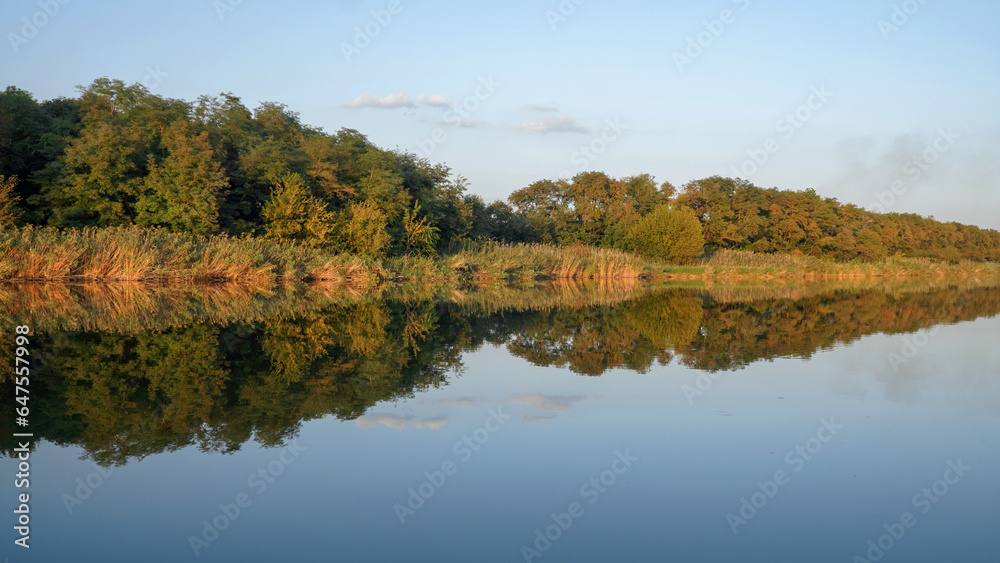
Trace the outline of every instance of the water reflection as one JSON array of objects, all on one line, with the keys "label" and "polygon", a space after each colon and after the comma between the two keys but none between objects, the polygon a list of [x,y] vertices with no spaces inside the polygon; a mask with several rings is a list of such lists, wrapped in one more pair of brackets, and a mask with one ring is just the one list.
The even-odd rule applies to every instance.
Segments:
[{"label": "water reflection", "polygon": [[[904,281],[820,286],[647,288],[634,285],[568,285],[513,288],[399,287],[365,291],[343,286],[296,286],[269,288],[242,286],[178,287],[118,286],[9,286],[0,291],[0,314],[10,319],[28,303],[33,328],[33,428],[36,436],[58,444],[79,446],[100,465],[119,465],[154,454],[194,445],[204,451],[234,452],[250,439],[267,446],[283,444],[305,421],[330,415],[369,428],[440,430],[450,422],[446,414],[403,415],[372,407],[417,396],[422,391],[443,386],[463,373],[463,353],[494,344],[537,366],[562,366],[580,375],[599,376],[616,367],[639,373],[674,362],[709,373],[740,369],[758,361],[786,357],[809,358],[813,353],[875,333],[906,333],[1000,313],[1000,287],[975,283],[926,286]],[[515,394],[508,401],[530,408],[522,421],[545,424],[594,396]],[[481,405],[475,396],[440,400],[447,408]],[[0,419],[9,424],[13,399],[0,397]],[[7,438],[3,446],[8,457],[17,445]]]}]

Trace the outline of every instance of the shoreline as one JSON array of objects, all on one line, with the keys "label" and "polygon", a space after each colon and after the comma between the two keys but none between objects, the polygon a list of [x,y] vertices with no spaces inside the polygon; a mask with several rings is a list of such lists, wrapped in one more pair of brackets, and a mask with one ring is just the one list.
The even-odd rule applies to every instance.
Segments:
[{"label": "shoreline", "polygon": [[803,280],[889,278],[951,278],[1000,277],[1000,263],[963,261],[951,264],[926,258],[897,256],[874,262],[834,262],[814,257],[788,254],[761,254],[740,250],[721,250],[687,265],[668,264],[615,249],[576,245],[482,243],[463,245],[449,254],[434,256],[369,257],[335,252],[323,248],[256,237],[186,236],[159,229],[129,227],[70,229],[29,227],[0,232],[0,282],[54,282],[239,283],[335,281],[357,283],[417,282],[428,283],[483,283],[576,280],[778,280]]}]

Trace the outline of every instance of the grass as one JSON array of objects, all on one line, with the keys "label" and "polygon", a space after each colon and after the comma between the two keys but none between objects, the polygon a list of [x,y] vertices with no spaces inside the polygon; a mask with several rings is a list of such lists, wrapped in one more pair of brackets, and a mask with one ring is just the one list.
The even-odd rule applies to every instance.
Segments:
[{"label": "grass", "polygon": [[197,237],[171,233],[162,229],[144,229],[133,226],[104,228],[65,229],[28,227],[0,231],[0,281],[203,281],[344,280],[355,282],[377,282],[387,280],[404,280],[589,279],[638,278],[643,268],[642,260],[621,251],[580,246],[564,248],[549,245],[503,244],[470,245],[455,254],[439,258],[407,256],[378,260],[343,254],[296,244],[249,237],[239,238],[224,236]]},{"label": "grass", "polygon": [[301,245],[276,242],[258,238],[236,238],[225,236],[198,237],[175,234],[162,229],[142,229],[134,226],[105,228],[63,229],[30,226],[0,231],[0,280],[64,280],[140,281],[161,280],[200,282],[204,281],[320,279],[378,279],[385,276],[380,264],[357,257],[320,251]]},{"label": "grass", "polygon": [[488,244],[484,245],[470,245],[455,254],[445,258],[449,268],[470,278],[543,279],[611,279],[638,278],[643,271],[644,263],[640,258],[618,250],[583,246],[560,247],[543,244]]},{"label": "grass", "polygon": [[646,274],[651,278],[716,280],[723,279],[803,279],[807,280],[818,279],[908,277],[940,277],[955,278],[1000,276],[1000,264],[991,262],[980,262],[964,261],[954,264],[922,258],[893,257],[881,261],[866,263],[859,262],[839,263],[808,256],[797,256],[786,254],[766,254],[735,250],[723,250],[692,265],[682,266],[655,264],[647,266]]},{"label": "grass", "polygon": [[564,247],[542,244],[468,244],[452,254],[439,257],[406,256],[377,260],[260,238],[218,236],[198,237],[135,227],[65,229],[30,227],[0,230],[0,281],[102,281],[259,282],[328,280],[372,285],[387,281],[458,282],[485,284],[497,281],[569,280],[573,279],[620,280],[644,278],[682,280],[748,279],[753,280],[906,277],[1000,277],[1000,264],[971,262],[951,264],[923,259],[897,257],[874,263],[836,263],[812,257],[725,250],[687,266],[654,263],[618,250],[579,245]]}]

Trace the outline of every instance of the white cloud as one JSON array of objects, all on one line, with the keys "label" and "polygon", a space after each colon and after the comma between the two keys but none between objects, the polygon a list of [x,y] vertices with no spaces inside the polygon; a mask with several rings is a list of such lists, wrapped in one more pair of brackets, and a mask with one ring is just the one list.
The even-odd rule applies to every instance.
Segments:
[{"label": "white cloud", "polygon": [[429,97],[422,95],[412,99],[403,92],[379,98],[368,91],[349,102],[341,103],[342,107],[357,109],[365,107],[386,108],[415,107],[419,104],[442,107],[447,107],[451,106],[452,102],[440,94],[436,94]]},{"label": "white cloud", "polygon": [[380,99],[378,103],[380,107],[386,107],[390,108],[399,107],[411,107],[415,105],[408,97],[405,93],[401,92]]},{"label": "white cloud", "polygon": [[444,425],[448,424],[448,419],[444,417],[436,417],[432,418],[427,418],[416,420],[412,422],[417,428],[427,427],[434,430],[440,430]]},{"label": "white cloud", "polygon": [[533,133],[564,132],[570,132],[585,133],[590,130],[578,124],[575,117],[569,116],[546,116],[537,121],[529,122],[516,125],[513,128]]},{"label": "white cloud", "polygon": [[547,426],[551,426],[551,422],[554,420],[555,416],[522,416],[522,421],[526,423],[542,423]]},{"label": "white cloud", "polygon": [[457,126],[467,128],[475,127],[481,124],[482,122],[472,120],[456,118],[452,118],[446,119],[440,121],[441,124],[453,126]]},{"label": "white cloud", "polygon": [[354,108],[359,108],[369,106],[377,106],[378,98],[372,94],[367,92],[349,102],[339,104],[343,107]]},{"label": "white cloud", "polygon": [[426,105],[448,107],[452,105],[452,102],[440,94],[436,94],[429,97],[422,95],[418,96],[415,101]]}]

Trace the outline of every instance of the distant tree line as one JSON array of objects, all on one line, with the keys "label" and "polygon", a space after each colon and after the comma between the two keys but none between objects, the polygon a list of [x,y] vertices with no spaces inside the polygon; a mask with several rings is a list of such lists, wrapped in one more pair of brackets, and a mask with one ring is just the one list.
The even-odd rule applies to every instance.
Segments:
[{"label": "distant tree line", "polygon": [[63,227],[137,225],[199,235],[263,236],[372,257],[440,254],[467,241],[533,242],[618,248],[673,262],[683,262],[721,248],[810,255],[841,261],[871,261],[897,255],[949,260],[1000,261],[1000,232],[911,214],[879,214],[808,191],[765,190],[743,180],[716,176],[691,182],[678,189],[647,174],[614,179],[601,172],[582,172],[571,179],[541,180],[512,193],[508,200],[489,203],[467,191],[467,182],[448,168],[407,152],[381,149],[352,128],[330,133],[302,124],[298,115],[280,103],[264,102],[251,111],[235,95],[203,96],[192,102],[161,97],[138,85],[101,77],[79,91],[79,97],[39,101],[13,85],[0,94],[0,227],[27,223]]}]

